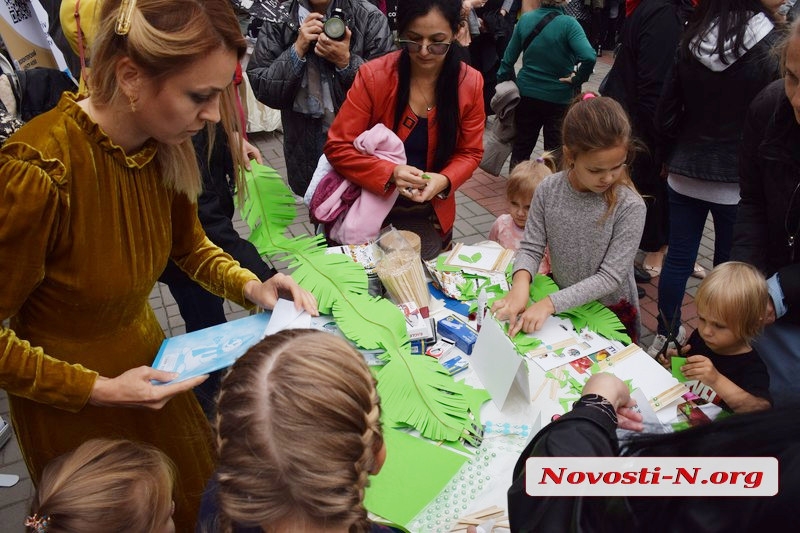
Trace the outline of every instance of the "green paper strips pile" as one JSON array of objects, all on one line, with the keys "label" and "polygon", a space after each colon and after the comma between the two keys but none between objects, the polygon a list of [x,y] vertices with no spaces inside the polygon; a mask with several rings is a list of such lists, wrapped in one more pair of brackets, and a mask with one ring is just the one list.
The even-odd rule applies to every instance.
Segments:
[{"label": "green paper strips pile", "polygon": [[489,397],[487,393],[456,381],[432,358],[411,355],[410,344],[403,314],[396,306],[387,300],[369,295],[367,277],[362,266],[342,254],[327,254],[323,235],[286,237],[287,229],[294,221],[297,214],[294,197],[281,178],[273,169],[253,162],[251,171],[246,174],[246,192],[241,215],[251,229],[250,241],[273,261],[288,260],[293,279],[317,298],[320,313],[333,315],[342,333],[362,348],[386,350],[381,356],[388,363],[377,370],[378,391],[382,402],[384,424],[390,427],[414,427],[425,437],[437,441],[456,441],[479,420],[480,407]]}]

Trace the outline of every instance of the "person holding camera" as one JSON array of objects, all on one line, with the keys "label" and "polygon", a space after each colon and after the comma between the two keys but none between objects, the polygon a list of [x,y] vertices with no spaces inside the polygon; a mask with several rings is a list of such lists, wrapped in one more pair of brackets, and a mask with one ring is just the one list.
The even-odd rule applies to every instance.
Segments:
[{"label": "person holding camera", "polygon": [[284,3],[289,17],[279,22],[266,22],[260,33],[253,55],[247,67],[247,73],[256,98],[268,106],[280,110],[284,135],[284,150],[289,184],[295,194],[303,196],[311,180],[327,136],[327,131],[344,99],[361,64],[392,50],[393,42],[386,17],[381,11],[367,0],[289,0]]}]

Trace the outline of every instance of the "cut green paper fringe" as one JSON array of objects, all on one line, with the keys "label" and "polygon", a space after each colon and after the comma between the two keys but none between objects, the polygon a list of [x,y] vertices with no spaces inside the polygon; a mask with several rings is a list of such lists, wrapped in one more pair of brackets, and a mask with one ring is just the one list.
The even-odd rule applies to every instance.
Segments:
[{"label": "cut green paper fringe", "polygon": [[489,399],[488,393],[456,381],[432,358],[411,355],[410,344],[403,314],[396,306],[387,300],[369,296],[367,278],[363,267],[342,254],[326,254],[324,235],[287,237],[285,233],[296,217],[295,199],[277,172],[267,166],[251,163],[252,170],[246,173],[246,196],[242,210],[242,217],[252,229],[250,239],[259,251],[274,260],[288,260],[294,280],[317,297],[320,313],[333,315],[339,328],[345,336],[364,349],[385,349],[380,357],[388,363],[375,372],[382,403],[384,424],[415,427],[426,438],[439,441],[456,441],[475,424],[479,425],[480,406]]}]

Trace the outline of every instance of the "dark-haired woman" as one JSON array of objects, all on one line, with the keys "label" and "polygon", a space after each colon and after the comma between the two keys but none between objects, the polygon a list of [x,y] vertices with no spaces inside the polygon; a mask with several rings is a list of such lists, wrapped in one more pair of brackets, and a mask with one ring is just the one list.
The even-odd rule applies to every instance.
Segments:
[{"label": "dark-haired woman", "polygon": [[[450,243],[455,215],[455,192],[473,173],[481,159],[483,151],[482,141],[485,117],[480,73],[462,62],[459,46],[454,40],[459,26],[461,4],[460,0],[407,0],[399,4],[397,19],[400,50],[362,65],[342,107],[332,124],[324,151],[331,164],[339,174],[376,194],[387,195],[396,187],[400,195],[383,223],[415,232],[421,236],[423,258],[433,258]],[[404,143],[408,163],[400,165],[361,153],[353,146],[354,138],[379,123],[391,128]]]},{"label": "dark-haired woman", "polygon": [[688,278],[692,275],[707,216],[711,213],[714,224],[714,266],[730,258],[733,228],[739,201],[739,171],[737,167],[741,136],[748,107],[758,93],[768,84],[779,77],[778,61],[772,51],[780,35],[773,22],[768,0],[708,0],[699,3],[689,21],[680,43],[676,63],[666,80],[655,118],[659,137],[658,146],[668,171],[669,233],[668,249],[659,280],[658,303],[660,314],[658,333],[649,351],[653,355],[659,351],[670,328],[683,341],[679,327],[681,302]]}]

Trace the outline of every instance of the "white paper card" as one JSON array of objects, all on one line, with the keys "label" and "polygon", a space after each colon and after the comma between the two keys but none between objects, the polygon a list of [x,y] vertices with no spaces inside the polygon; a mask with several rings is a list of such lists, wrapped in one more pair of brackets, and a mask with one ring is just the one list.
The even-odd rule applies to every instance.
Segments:
[{"label": "white paper card", "polygon": [[484,320],[470,359],[470,364],[475,371],[483,385],[490,394],[498,409],[502,409],[515,382],[528,402],[530,398],[530,389],[527,368],[523,359],[516,351],[511,341],[506,335],[501,325],[488,315]]},{"label": "white paper card", "polygon": [[291,329],[306,328],[310,327],[310,316],[305,310],[296,310],[294,302],[284,299],[279,299],[274,307],[270,321],[266,327],[265,335],[271,335],[286,329]]}]

